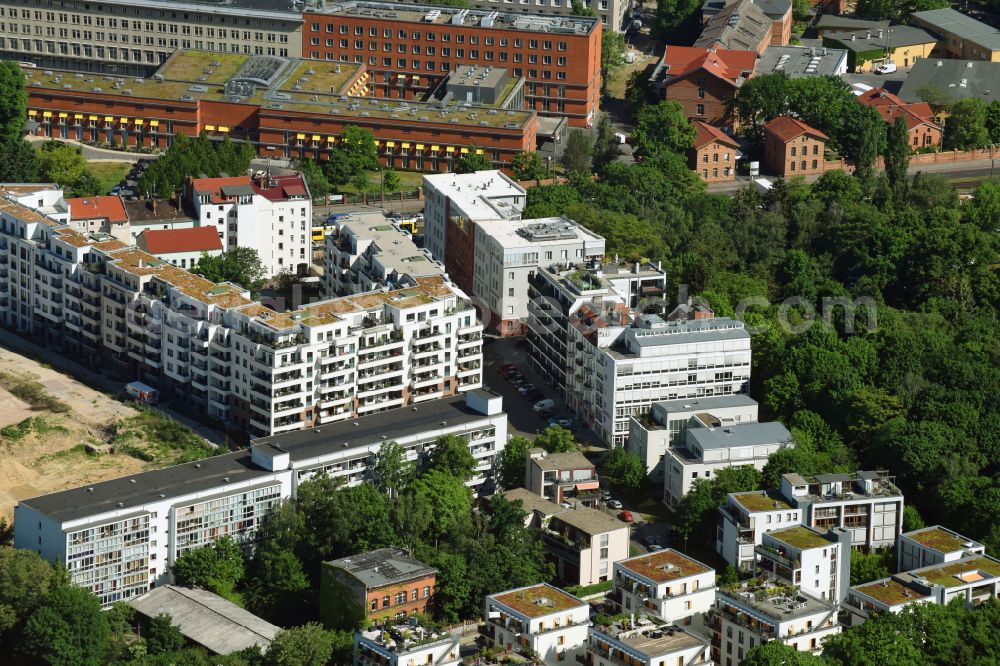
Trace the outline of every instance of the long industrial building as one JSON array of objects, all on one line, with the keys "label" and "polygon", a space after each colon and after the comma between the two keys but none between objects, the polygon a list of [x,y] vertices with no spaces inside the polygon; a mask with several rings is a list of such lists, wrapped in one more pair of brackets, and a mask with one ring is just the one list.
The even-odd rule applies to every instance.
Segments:
[{"label": "long industrial building", "polygon": [[421,464],[441,436],[454,435],[465,438],[478,464],[475,477],[469,483],[475,492],[492,490],[495,463],[506,442],[507,420],[499,395],[479,390],[462,397],[440,399],[351,421],[325,425],[313,430],[254,440],[249,449],[24,500],[15,509],[15,547],[33,550],[49,561],[65,563],[73,582],[94,592],[105,606],[140,595],[153,587],[171,582],[170,567],[182,553],[227,535],[241,541],[252,541],[264,515],[279,502],[295,497],[299,484],[321,472],[353,486],[365,481],[368,467],[385,442],[395,441],[405,449],[408,460]]}]

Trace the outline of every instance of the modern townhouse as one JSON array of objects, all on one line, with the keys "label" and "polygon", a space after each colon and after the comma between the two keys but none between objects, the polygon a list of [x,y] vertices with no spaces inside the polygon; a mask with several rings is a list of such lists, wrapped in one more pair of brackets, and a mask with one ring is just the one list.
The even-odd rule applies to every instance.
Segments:
[{"label": "modern townhouse", "polygon": [[556,587],[543,583],[487,596],[484,605],[484,631],[488,644],[494,647],[536,655],[545,666],[554,666],[573,661],[585,651],[588,637],[590,605]]},{"label": "modern townhouse", "polygon": [[429,401],[413,407],[323,426],[301,433],[255,440],[249,449],[24,500],[15,507],[15,546],[36,551],[48,560],[65,562],[73,582],[94,592],[105,606],[143,593],[154,586],[171,582],[169,567],[184,551],[210,543],[223,535],[252,542],[261,518],[277,503],[294,497],[299,483],[323,472],[353,485],[364,482],[367,469],[385,441],[398,441],[412,461],[423,461],[441,435],[463,436],[479,462],[479,475],[470,483],[476,492],[485,481],[506,441],[506,419],[498,396],[475,390],[464,397]]},{"label": "modern townhouse", "polygon": [[914,585],[903,584],[893,576],[872,581],[850,587],[841,607],[843,614],[843,624],[849,627],[858,625],[866,621],[875,613],[883,614],[888,613],[898,614],[911,604],[930,603],[934,602],[930,594]]},{"label": "modern townhouse", "polygon": [[433,260],[428,251],[415,245],[410,234],[395,226],[381,213],[354,212],[338,220],[335,229],[324,237],[324,271],[322,282],[324,293],[329,297],[350,295],[388,288],[416,285],[415,278],[444,275],[444,267],[440,262]]},{"label": "modern townhouse", "polygon": [[710,649],[707,641],[677,626],[666,625],[646,617],[633,621],[625,621],[605,627],[592,627],[588,641],[586,665],[594,666],[680,666],[711,666]]},{"label": "modern townhouse", "polygon": [[797,587],[801,591],[817,598],[832,602],[840,602],[846,593],[850,580],[850,562],[851,554],[850,533],[840,528],[835,528],[826,533],[799,525],[765,533],[761,544],[755,548],[754,576],[764,575],[773,580]]},{"label": "modern townhouse", "polygon": [[526,476],[525,487],[533,493],[557,504],[573,502],[589,506],[596,506],[600,493],[600,483],[595,464],[578,451],[555,453],[550,453],[541,448],[531,448],[526,455]]},{"label": "modern townhouse", "polygon": [[588,586],[610,580],[615,563],[629,556],[630,526],[607,513],[593,508],[577,505],[568,509],[560,507],[560,511],[551,516],[541,531],[542,541],[547,552],[555,564],[557,577],[563,584],[573,586]]},{"label": "modern townhouse", "polygon": [[669,623],[690,624],[693,615],[707,612],[714,602],[716,590],[714,569],[674,549],[669,548],[623,560],[614,565],[613,587],[610,597],[623,613],[647,613]]},{"label": "modern townhouse", "polygon": [[897,543],[897,571],[907,571],[928,566],[947,563],[968,557],[986,554],[984,545],[939,525],[935,525],[900,534]]},{"label": "modern townhouse", "polygon": [[825,638],[841,633],[837,604],[821,600],[787,586],[769,584],[755,585],[719,590],[714,607],[709,614],[709,627],[713,638],[712,659],[720,666],[738,666],[753,647],[777,640],[799,651],[820,654]]},{"label": "modern townhouse", "polygon": [[360,631],[355,634],[354,649],[354,666],[414,666],[418,664],[431,664],[435,666],[459,666],[463,663],[460,656],[459,640],[447,633],[439,633],[421,625],[417,622],[411,621],[369,631]]},{"label": "modern townhouse", "polygon": [[719,518],[717,523],[716,552],[729,564],[740,570],[746,571],[750,569],[755,559],[755,547],[761,544],[764,532],[796,526],[802,524],[802,510],[788,503],[778,492],[753,491],[729,494],[724,505],[719,508]]},{"label": "modern townhouse", "polygon": [[286,272],[303,275],[311,262],[311,246],[312,200],[304,179],[300,174],[282,176],[206,178],[188,178],[185,184],[185,196],[190,202],[201,227],[216,227],[225,250],[232,250],[239,246],[256,250],[269,277]]}]

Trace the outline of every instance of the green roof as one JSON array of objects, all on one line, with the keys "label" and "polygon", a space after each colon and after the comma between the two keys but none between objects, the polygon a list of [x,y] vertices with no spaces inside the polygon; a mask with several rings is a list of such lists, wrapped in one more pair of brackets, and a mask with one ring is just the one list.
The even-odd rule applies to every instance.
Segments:
[{"label": "green roof", "polygon": [[1000,577],[1000,562],[986,556],[978,556],[972,558],[964,559],[950,564],[917,570],[911,573],[925,578],[928,582],[946,587],[954,587],[982,580],[974,576],[975,572],[981,571],[989,577]]},{"label": "green roof", "polygon": [[800,525],[784,529],[768,532],[769,536],[782,542],[792,547],[800,550],[831,546],[831,541],[821,534],[814,530]]},{"label": "green roof", "polygon": [[786,510],[793,508],[775,491],[750,491],[752,492],[732,493],[733,499],[750,512]]}]

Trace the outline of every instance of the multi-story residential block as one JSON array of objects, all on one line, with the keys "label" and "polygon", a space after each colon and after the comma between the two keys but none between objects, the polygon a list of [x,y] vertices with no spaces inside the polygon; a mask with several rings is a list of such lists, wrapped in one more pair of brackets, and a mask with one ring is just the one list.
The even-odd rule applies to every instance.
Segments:
[{"label": "multi-story residential block", "polygon": [[716,551],[729,564],[744,571],[750,568],[754,560],[755,546],[761,545],[764,532],[795,526],[802,524],[802,510],[791,505],[777,492],[752,491],[740,493],[730,493],[724,505],[719,508],[720,517],[717,526]]},{"label": "multi-story residential block", "polygon": [[255,179],[245,176],[199,179],[190,177],[185,184],[185,195],[191,203],[201,227],[215,227],[226,251],[238,247],[247,247],[256,250],[268,274],[273,276],[285,272],[302,275],[310,264],[312,213],[312,200],[304,179],[300,174],[284,176],[266,176]]},{"label": "multi-story residential block", "polygon": [[213,226],[159,230],[145,229],[138,234],[134,244],[140,249],[175,266],[186,269],[193,268],[204,256],[213,257],[223,254],[223,245],[218,233]]},{"label": "multi-story residential block", "polygon": [[743,82],[753,76],[757,55],[756,50],[727,50],[718,48],[692,47],[667,45],[661,60],[650,79],[654,85],[662,89],[665,99],[677,101],[683,108],[688,119],[692,121],[699,120],[713,126],[722,126],[728,123],[726,108],[727,100]]},{"label": "multi-story residential block", "polygon": [[354,212],[336,221],[336,228],[324,237],[324,260],[323,289],[328,297],[349,295],[390,288],[416,285],[415,278],[445,275],[443,265],[431,257],[429,252],[416,246],[412,240],[412,235],[392,224],[382,213]]},{"label": "multi-story residential block", "polygon": [[799,525],[763,533],[761,545],[755,548],[756,557],[753,568],[755,576],[764,575],[774,580],[797,587],[801,591],[817,598],[832,602],[842,601],[850,581],[850,558],[851,552],[850,533],[840,528],[834,528],[825,534],[813,529]]},{"label": "multi-story residential block", "polygon": [[71,226],[76,230],[82,233],[102,233],[107,234],[125,243],[133,242],[129,235],[129,219],[121,196],[97,196],[93,197],[71,198],[66,200],[71,212]]},{"label": "multi-story residential block", "polygon": [[874,88],[857,96],[858,101],[877,110],[887,124],[891,125],[901,116],[907,124],[908,140],[912,152],[928,147],[940,147],[943,136],[943,127],[935,121],[935,113],[928,102],[907,103],[896,95],[881,88]]},{"label": "multi-story residential block", "polygon": [[369,626],[381,620],[402,620],[415,613],[428,613],[434,592],[437,570],[408,555],[406,551],[396,548],[384,548],[322,563],[320,574],[320,614],[326,626],[341,629],[348,629],[359,626]]},{"label": "multi-story residential block", "polygon": [[888,577],[850,587],[841,607],[844,612],[844,625],[855,626],[864,622],[874,613],[891,613],[898,614],[911,604],[928,603],[934,602],[930,594],[917,586],[904,584],[894,577]]},{"label": "multi-story residential block", "polygon": [[692,616],[708,611],[714,602],[716,590],[714,569],[675,550],[670,548],[622,560],[614,565],[613,588],[610,597],[623,613],[649,613],[667,622],[689,624]]},{"label": "multi-story residential block", "polygon": [[897,543],[897,571],[906,571],[934,565],[953,562],[963,558],[986,554],[984,545],[939,525],[936,525],[900,534]]},{"label": "multi-story residential block", "polygon": [[449,72],[461,65],[509,68],[514,78],[525,78],[526,107],[544,115],[564,116],[572,126],[590,125],[599,107],[601,80],[600,56],[602,25],[597,18],[529,15],[441,6],[391,4],[355,1],[309,8],[303,13],[303,57],[365,64],[373,74],[370,81],[375,97],[417,99],[432,92]]},{"label": "multi-story residential block", "polygon": [[615,563],[628,557],[630,533],[629,526],[616,518],[600,510],[583,506],[564,509],[560,506],[561,511],[551,516],[542,532],[542,540],[549,555],[554,560],[558,579],[566,585],[587,586],[609,580],[612,574],[611,568]]},{"label": "multi-story residential block", "polygon": [[16,506],[15,546],[39,552],[46,560],[65,562],[73,582],[94,592],[105,606],[143,593],[155,585],[170,583],[169,566],[184,552],[227,535],[239,540],[252,540],[262,516],[278,502],[295,497],[298,484],[321,472],[350,484],[362,483],[376,454],[385,441],[397,441],[407,451],[407,459],[419,463],[429,453],[440,436],[452,434],[465,438],[479,463],[477,476],[470,484],[475,492],[485,482],[506,440],[506,416],[500,409],[499,397],[476,390],[464,397],[423,402],[414,409],[397,410],[289,435],[254,440],[249,451],[242,451],[24,500]]},{"label": "multi-story residential block", "polygon": [[[1000,29],[982,22],[950,7],[946,8],[914,12],[908,17],[913,26],[925,29],[938,37],[938,41],[934,55],[947,58],[978,61],[1000,62]],[[893,30],[903,26],[893,26]]]},{"label": "multi-story residential block", "polygon": [[851,542],[854,547],[866,549],[881,549],[893,546],[901,533],[904,497],[886,471],[859,471],[855,475],[837,474],[818,475],[810,480],[796,474],[784,474],[782,478],[780,491],[785,500],[802,511],[802,524],[822,531],[839,527],[851,531]]},{"label": "multi-story residential block", "polygon": [[556,666],[573,661],[586,650],[588,636],[590,605],[558,588],[543,583],[487,596],[484,605],[485,633],[488,643],[494,647],[536,655],[547,666]]},{"label": "multi-story residential block", "polygon": [[460,656],[460,648],[458,639],[446,633],[442,634],[422,626],[413,619],[405,624],[398,624],[369,631],[360,631],[355,634],[354,649],[354,666],[415,666],[419,664],[430,664],[434,666],[459,666],[463,663]]},{"label": "multi-story residential block", "polygon": [[710,666],[712,662],[708,642],[678,626],[662,624],[648,618],[641,618],[633,622],[624,620],[611,626],[591,629],[587,647],[586,664],[593,666],[619,666],[626,664],[633,666],[664,666],[677,664],[684,666]]},{"label": "multi-story residential block", "polygon": [[688,151],[689,167],[700,175],[705,182],[714,182],[734,180],[736,172],[736,160],[740,156],[739,145],[735,139],[717,128],[697,120],[691,123],[695,127],[696,133],[692,148]]},{"label": "multi-story residential block", "polygon": [[0,31],[0,55],[5,59],[30,62],[42,68],[68,69],[128,76],[148,76],[177,49],[193,49],[232,54],[298,57],[302,50],[302,17],[299,12],[275,10],[272,4],[255,0],[238,0],[224,4],[186,2],[174,0],[109,0],[99,3],[59,4],[50,0],[30,5],[26,0],[4,0],[0,5],[0,17],[4,17]]},{"label": "multi-story residential block", "polygon": [[819,654],[826,638],[840,633],[837,604],[821,600],[787,586],[766,584],[719,590],[715,605],[709,615],[709,626],[713,637],[712,658],[718,666],[738,666],[753,647],[777,640],[799,651]]},{"label": "multi-story residential block", "polygon": [[768,173],[785,177],[822,173],[825,169],[825,146],[829,137],[798,119],[790,116],[779,116],[770,120],[764,124],[764,144],[762,165]]},{"label": "multi-story residential block", "polygon": [[595,464],[590,461],[579,451],[560,453],[549,453],[539,447],[528,450],[526,458],[526,476],[525,487],[535,494],[558,504],[572,500],[585,506],[595,506],[600,496],[600,485]]},{"label": "multi-story residential block", "polygon": [[146,229],[158,230],[182,229],[196,227],[198,221],[191,217],[184,209],[184,205],[179,196],[173,196],[168,199],[160,200],[153,198],[134,201],[127,201],[123,203],[128,221],[128,238],[119,239],[128,244],[135,244],[137,236]]}]

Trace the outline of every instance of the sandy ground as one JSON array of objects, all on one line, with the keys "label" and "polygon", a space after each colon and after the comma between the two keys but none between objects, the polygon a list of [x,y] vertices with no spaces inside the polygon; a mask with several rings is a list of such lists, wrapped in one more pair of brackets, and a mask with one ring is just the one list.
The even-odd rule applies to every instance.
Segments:
[{"label": "sandy ground", "polygon": [[150,467],[149,463],[124,455],[88,455],[80,445],[89,442],[101,442],[102,427],[115,420],[129,417],[137,413],[134,409],[52,369],[44,367],[31,359],[6,350],[0,350],[0,371],[29,375],[44,386],[46,391],[71,406],[72,411],[66,414],[56,414],[35,410],[0,387],[0,428],[19,423],[30,417],[41,417],[46,427],[42,433],[34,431],[17,440],[0,436],[0,515],[9,519],[18,500],[132,473]]}]

